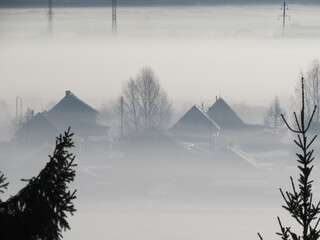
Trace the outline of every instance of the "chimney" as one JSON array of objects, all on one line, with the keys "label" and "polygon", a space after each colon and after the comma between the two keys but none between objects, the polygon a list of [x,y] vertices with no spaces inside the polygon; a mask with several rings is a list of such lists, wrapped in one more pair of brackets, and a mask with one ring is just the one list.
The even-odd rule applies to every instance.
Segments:
[{"label": "chimney", "polygon": [[71,91],[69,90],[66,91],[66,96],[70,95]]}]

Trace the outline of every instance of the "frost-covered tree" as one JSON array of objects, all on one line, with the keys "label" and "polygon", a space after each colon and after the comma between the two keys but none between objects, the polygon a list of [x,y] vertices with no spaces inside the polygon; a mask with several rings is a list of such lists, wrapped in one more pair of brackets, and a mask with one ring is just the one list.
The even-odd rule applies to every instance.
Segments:
[{"label": "frost-covered tree", "polygon": [[[23,180],[29,183],[14,196],[10,197],[7,201],[0,201],[0,240],[35,240],[39,239],[44,240],[58,240],[62,238],[62,231],[70,228],[67,219],[67,213],[73,214],[76,211],[72,201],[76,198],[75,193],[77,191],[69,192],[68,184],[74,180],[75,174],[74,166],[75,167],[73,154],[68,152],[68,149],[75,146],[72,140],[73,133],[70,133],[70,129],[63,134],[57,137],[55,150],[49,161],[39,175],[29,180]],[[4,176],[0,175],[0,194],[7,186]]]}]

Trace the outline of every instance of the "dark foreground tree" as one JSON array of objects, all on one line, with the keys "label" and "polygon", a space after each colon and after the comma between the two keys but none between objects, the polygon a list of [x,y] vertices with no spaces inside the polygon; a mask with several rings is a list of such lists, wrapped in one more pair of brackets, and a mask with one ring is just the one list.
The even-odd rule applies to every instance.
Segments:
[{"label": "dark foreground tree", "polygon": [[[290,214],[301,227],[302,231],[298,233],[291,228],[283,226],[279,216],[278,220],[280,227],[280,232],[276,233],[284,240],[315,240],[320,238],[320,231],[318,227],[320,219],[319,217],[320,211],[320,201],[316,204],[313,203],[313,197],[312,188],[313,180],[311,180],[310,176],[313,169],[313,161],[314,159],[313,154],[314,150],[310,150],[310,147],[316,138],[317,136],[312,137],[311,141],[308,140],[307,133],[316,111],[316,105],[314,108],[310,118],[305,118],[305,97],[304,80],[302,77],[301,82],[301,98],[302,96],[300,116],[298,116],[294,111],[295,128],[291,127],[282,114],[282,117],[286,125],[293,133],[297,134],[297,138],[294,142],[302,152],[296,154],[297,156],[298,168],[300,172],[298,181],[298,185],[294,182],[292,177],[290,177],[292,186],[292,191],[290,192],[279,189],[285,202],[283,208],[287,210]],[[259,234],[260,239],[262,239],[261,235]]]},{"label": "dark foreground tree", "polygon": [[[55,149],[52,156],[49,156],[50,160],[38,176],[28,180],[28,184],[17,194],[4,202],[0,202],[0,240],[57,240],[62,238],[62,230],[70,229],[67,219],[67,213],[74,214],[75,208],[72,201],[76,198],[75,193],[77,191],[70,192],[67,185],[74,180],[76,170],[72,169],[77,165],[74,162],[75,156],[67,150],[75,145],[72,140],[73,133],[70,133],[70,128],[64,134],[57,137]],[[8,186],[2,174],[0,177],[0,191]]]},{"label": "dark foreground tree", "polygon": [[[7,189],[7,187],[9,183],[5,181],[7,180],[6,179],[4,175],[4,173],[3,175],[0,171],[0,193],[2,193],[5,191],[2,189]],[[1,204],[1,200],[0,198],[0,202]]]}]

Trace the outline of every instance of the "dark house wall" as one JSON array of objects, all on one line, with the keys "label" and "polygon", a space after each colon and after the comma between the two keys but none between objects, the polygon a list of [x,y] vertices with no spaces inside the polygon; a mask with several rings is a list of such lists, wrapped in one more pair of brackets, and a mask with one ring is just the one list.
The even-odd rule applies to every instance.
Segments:
[{"label": "dark house wall", "polygon": [[54,126],[40,113],[39,113],[31,119],[31,120],[24,124],[16,134],[16,140],[19,145],[29,147],[38,146],[42,146],[47,143],[53,143],[55,140],[55,135],[56,137],[59,133],[60,134],[58,129]]},{"label": "dark house wall", "polygon": [[67,90],[65,97],[56,105],[48,112],[63,125],[66,127],[71,127],[76,134],[83,135],[94,135],[98,133],[102,135],[107,135],[108,129],[107,127],[103,128],[104,127],[98,125],[97,122],[98,112],[94,109],[78,98],[74,94]]}]

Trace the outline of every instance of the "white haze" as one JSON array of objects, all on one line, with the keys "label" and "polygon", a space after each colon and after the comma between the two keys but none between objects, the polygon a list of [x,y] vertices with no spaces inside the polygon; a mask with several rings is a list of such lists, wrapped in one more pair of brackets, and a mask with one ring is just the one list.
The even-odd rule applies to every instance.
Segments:
[{"label": "white haze", "polygon": [[[301,71],[305,71],[311,61],[320,56],[320,6],[288,5],[291,19],[288,23],[287,34],[283,39],[281,32],[281,21],[276,19],[281,12],[278,5],[252,6],[222,6],[200,7],[118,8],[118,36],[111,36],[111,8],[55,8],[53,37],[47,36],[47,9],[0,9],[0,101],[4,101],[0,117],[1,140],[8,137],[8,127],[14,114],[15,101],[17,94],[22,97],[24,110],[29,107],[41,112],[64,96],[65,90],[70,90],[83,100],[98,109],[103,105],[113,101],[120,95],[122,84],[146,65],[152,67],[178,112],[184,113],[180,108],[204,102],[208,106],[213,103],[218,94],[230,103],[266,106],[277,94],[286,107],[290,105],[289,98],[293,93]],[[296,176],[296,172],[273,173],[256,182],[224,180],[206,183],[202,178],[211,174],[206,161],[181,163],[181,159],[167,159],[163,162],[149,162],[143,157],[134,164],[130,160],[122,158],[119,152],[106,156],[98,151],[89,156],[80,156],[77,179],[75,185],[79,189],[75,216],[70,218],[71,230],[64,234],[64,239],[160,240],[225,239],[258,239],[256,232],[261,232],[266,239],[274,239],[278,229],[276,218],[279,214],[288,223],[287,213],[280,208],[283,203],[278,188],[284,186],[288,188],[290,175]],[[43,167],[42,162],[52,150],[48,149],[41,159],[36,159],[25,169],[26,164],[23,159],[14,168],[0,156],[0,168],[11,182],[9,194],[14,194],[23,185],[17,181],[22,177],[27,178],[35,174]],[[283,156],[279,149],[273,153],[275,158]],[[286,158],[295,158],[291,151]],[[179,186],[179,191],[175,191],[175,183]],[[203,181],[208,185],[202,186]]]},{"label": "white haze", "polygon": [[[232,102],[262,105],[268,103],[277,94],[281,100],[286,100],[293,90],[301,71],[306,69],[308,65],[313,59],[318,57],[320,52],[318,43],[319,31],[319,7],[291,5],[289,11],[292,20],[288,22],[288,38],[281,39],[281,21],[276,20],[280,12],[278,6],[225,7],[153,8],[118,8],[118,37],[111,37],[110,9],[71,9],[56,9],[54,17],[54,37],[49,39],[47,35],[46,9],[0,9],[0,30],[1,50],[0,65],[1,81],[6,87],[1,89],[1,96],[12,104],[17,93],[22,96],[26,105],[36,105],[37,110],[43,110],[47,102],[54,101],[63,95],[64,90],[69,89],[99,108],[101,103],[119,96],[123,82],[137,74],[141,67],[148,65],[154,69],[163,86],[174,102],[189,101],[199,104],[204,101],[213,101],[216,95],[220,95]],[[295,26],[304,26],[297,32]]]}]

